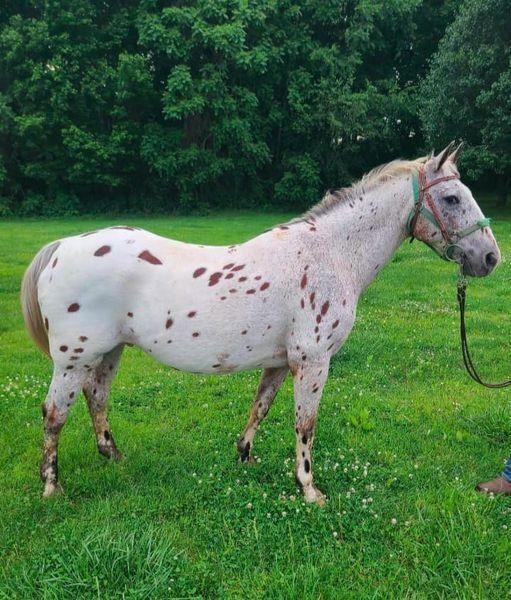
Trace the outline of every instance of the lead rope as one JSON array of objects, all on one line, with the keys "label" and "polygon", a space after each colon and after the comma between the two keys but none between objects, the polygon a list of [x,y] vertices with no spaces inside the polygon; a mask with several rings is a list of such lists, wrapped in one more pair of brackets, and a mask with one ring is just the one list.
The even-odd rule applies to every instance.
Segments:
[{"label": "lead rope", "polygon": [[504,388],[511,385],[511,380],[495,383],[484,382],[476,371],[469,351],[466,333],[465,318],[465,311],[466,295],[467,281],[462,272],[462,267],[460,264],[460,272],[457,287],[457,297],[460,313],[460,334],[463,359],[466,370],[472,379],[481,385],[487,388]]}]

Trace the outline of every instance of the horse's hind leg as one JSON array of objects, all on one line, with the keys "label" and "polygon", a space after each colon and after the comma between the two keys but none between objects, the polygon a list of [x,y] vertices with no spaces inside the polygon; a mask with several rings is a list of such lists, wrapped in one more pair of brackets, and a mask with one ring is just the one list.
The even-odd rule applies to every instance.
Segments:
[{"label": "horse's hind leg", "polygon": [[66,421],[69,410],[80,392],[87,373],[84,369],[60,366],[55,365],[51,384],[45,401],[42,406],[44,434],[43,455],[40,471],[41,478],[44,484],[43,496],[47,497],[61,489],[58,479],[58,444],[60,432]]},{"label": "horse's hind leg", "polygon": [[260,423],[267,413],[277,393],[283,382],[288,371],[288,366],[278,368],[269,368],[264,370],[262,375],[247,424],[243,434],[238,440],[237,447],[240,462],[251,462],[252,458],[250,453],[256,431]]},{"label": "horse's hind leg", "polygon": [[122,457],[115,444],[107,416],[107,403],[112,381],[117,371],[118,366],[124,345],[119,345],[110,352],[104,355],[103,359],[99,364],[88,376],[84,384],[83,388],[93,425],[97,442],[98,451],[104,456],[118,460]]}]

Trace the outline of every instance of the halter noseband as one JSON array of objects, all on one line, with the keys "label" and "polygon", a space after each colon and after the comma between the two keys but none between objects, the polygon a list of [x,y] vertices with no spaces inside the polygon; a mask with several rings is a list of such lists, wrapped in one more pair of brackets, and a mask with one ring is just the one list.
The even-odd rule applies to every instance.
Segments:
[{"label": "halter noseband", "polygon": [[449,231],[442,219],[438,211],[428,190],[432,187],[442,182],[454,179],[458,179],[458,176],[452,175],[441,177],[429,182],[426,181],[426,176],[424,168],[422,166],[417,174],[412,174],[412,185],[414,201],[414,207],[411,212],[408,219],[408,228],[412,242],[415,237],[415,231],[419,215],[421,215],[434,225],[440,229],[444,242],[444,246],[442,251],[438,250],[433,246],[427,242],[426,243],[445,260],[452,261],[452,253],[457,246],[458,241],[474,232],[487,226],[490,224],[490,218],[485,218],[479,219],[475,224],[465,229],[458,231]]}]

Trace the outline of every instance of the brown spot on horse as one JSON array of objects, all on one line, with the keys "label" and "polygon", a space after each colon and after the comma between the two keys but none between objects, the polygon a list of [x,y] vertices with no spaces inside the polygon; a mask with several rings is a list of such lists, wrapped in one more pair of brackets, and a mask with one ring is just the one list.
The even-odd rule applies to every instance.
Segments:
[{"label": "brown spot on horse", "polygon": [[329,301],[327,301],[322,305],[321,310],[321,315],[325,316],[328,311],[329,307]]},{"label": "brown spot on horse", "polygon": [[173,320],[174,319],[171,318],[167,319],[165,326],[167,330],[168,329],[173,325]]},{"label": "brown spot on horse", "polygon": [[189,317],[187,318],[192,318],[196,316],[197,312],[195,311],[190,311],[187,316]]},{"label": "brown spot on horse", "polygon": [[149,262],[151,264],[155,265],[159,265],[163,264],[161,260],[156,257],[148,250],[145,250],[139,254],[138,257],[142,260]]},{"label": "brown spot on horse", "polygon": [[212,274],[209,279],[209,286],[213,286],[217,284],[221,278],[223,274],[220,272],[216,272]]},{"label": "brown spot on horse", "polygon": [[202,267],[200,267],[195,270],[193,274],[193,278],[197,278],[204,274],[206,272],[206,268]]},{"label": "brown spot on horse", "polygon": [[62,352],[67,352],[68,348],[69,347],[65,345],[61,345],[59,349]]},{"label": "brown spot on horse", "polygon": [[103,256],[111,251],[111,246],[107,245],[103,245],[94,252],[94,256],[100,257]]},{"label": "brown spot on horse", "polygon": [[304,272],[304,274],[301,279],[300,284],[301,289],[304,289],[306,287],[307,283],[307,276]]},{"label": "brown spot on horse", "polygon": [[267,290],[270,285],[270,283],[269,282],[265,282],[261,285],[260,290],[262,291]]},{"label": "brown spot on horse", "polygon": [[80,305],[77,303],[72,303],[72,304],[68,306],[68,312],[76,312],[80,309]]}]

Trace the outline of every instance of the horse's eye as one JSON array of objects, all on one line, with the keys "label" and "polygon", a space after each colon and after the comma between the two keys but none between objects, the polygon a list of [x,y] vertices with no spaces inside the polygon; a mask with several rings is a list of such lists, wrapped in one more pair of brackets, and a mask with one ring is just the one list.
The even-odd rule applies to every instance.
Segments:
[{"label": "horse's eye", "polygon": [[451,195],[443,198],[443,200],[446,204],[451,205],[455,205],[459,204],[460,201],[458,197],[453,195]]}]

